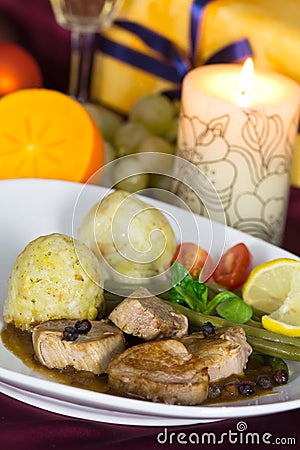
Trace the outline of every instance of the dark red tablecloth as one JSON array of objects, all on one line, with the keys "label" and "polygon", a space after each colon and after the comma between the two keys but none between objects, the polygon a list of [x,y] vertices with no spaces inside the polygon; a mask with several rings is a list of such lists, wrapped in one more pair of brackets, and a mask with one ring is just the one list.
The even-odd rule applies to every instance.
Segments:
[{"label": "dark red tablecloth", "polygon": [[69,32],[57,25],[54,18],[49,0],[0,0],[0,40],[6,40],[16,42],[26,49],[37,61],[42,71],[44,86],[48,88],[66,91],[68,79],[69,55],[69,51],[70,37]]},{"label": "dark red tablecloth", "polygon": [[[212,448],[218,448],[218,444],[222,450],[269,448],[300,448],[300,431],[299,426],[300,410],[291,411],[283,413],[243,419],[226,420],[212,423],[180,427],[140,427],[106,424],[65,417],[55,414],[46,412],[18,402],[0,394],[0,431],[1,449],[6,450],[125,450],[149,450],[161,448],[175,449]],[[195,444],[197,435],[199,440],[199,445]],[[211,433],[210,442],[206,435]]]},{"label": "dark red tablecloth", "polygon": [[299,237],[300,227],[300,189],[296,188],[291,188],[290,193],[289,205],[287,215],[286,226],[283,244],[282,247],[286,249],[299,256],[300,256],[300,241]]},{"label": "dark red tablecloth", "polygon": [[[247,432],[254,433],[256,445],[242,443],[241,437],[245,440],[245,432],[237,434],[237,425],[241,420],[237,419],[198,425],[172,428],[168,426],[167,443],[157,442],[157,436],[164,431],[164,427],[152,428],[114,425],[75,419],[44,411],[19,402],[0,394],[0,449],[7,450],[121,450],[127,449],[136,450],[163,448],[177,449],[188,448],[215,448],[219,446],[223,449],[241,449],[274,448],[291,448],[300,449],[300,410],[251,418],[245,418],[244,423]],[[40,64],[43,72],[45,87],[66,90],[69,59],[69,33],[56,26],[48,0],[0,0],[0,23],[8,26],[0,28],[0,39],[6,36],[20,43],[30,51]],[[300,220],[300,190],[292,188],[285,236],[283,247],[300,256],[299,224]],[[204,433],[214,433],[217,440],[222,440],[223,444],[207,444],[193,444],[196,434],[201,438]],[[239,440],[235,442],[237,435]]]}]

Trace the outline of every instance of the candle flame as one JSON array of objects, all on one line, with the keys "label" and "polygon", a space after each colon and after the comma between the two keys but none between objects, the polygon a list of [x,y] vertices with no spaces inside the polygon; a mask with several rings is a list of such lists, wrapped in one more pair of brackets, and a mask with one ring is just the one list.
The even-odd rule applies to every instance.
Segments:
[{"label": "candle flame", "polygon": [[238,92],[237,101],[237,105],[242,107],[246,107],[250,105],[251,101],[251,93],[253,84],[254,74],[254,67],[252,58],[247,58],[243,65],[240,76],[239,88]]}]

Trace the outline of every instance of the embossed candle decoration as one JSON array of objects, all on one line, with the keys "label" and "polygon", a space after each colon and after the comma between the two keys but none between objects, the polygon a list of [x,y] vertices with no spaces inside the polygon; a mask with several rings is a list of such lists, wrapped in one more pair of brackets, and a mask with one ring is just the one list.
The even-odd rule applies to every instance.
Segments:
[{"label": "embossed candle decoration", "polygon": [[[177,155],[193,163],[208,177],[221,199],[228,225],[278,245],[281,244],[285,224],[290,182],[290,171],[299,117],[300,99],[300,89],[297,83],[279,74],[267,71],[256,71],[248,84],[241,80],[241,66],[237,64],[206,65],[192,70],[183,79],[181,105],[181,113],[179,122]],[[210,199],[196,199],[191,190],[186,185],[178,184],[175,192],[196,212],[205,215],[205,205]]]}]

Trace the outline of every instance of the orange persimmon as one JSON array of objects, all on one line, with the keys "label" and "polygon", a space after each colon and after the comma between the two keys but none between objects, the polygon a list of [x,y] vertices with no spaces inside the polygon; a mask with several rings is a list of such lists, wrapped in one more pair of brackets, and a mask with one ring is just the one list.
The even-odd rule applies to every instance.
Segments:
[{"label": "orange persimmon", "polygon": [[[100,131],[87,111],[78,102],[67,95],[54,90],[40,88],[19,90],[4,96],[0,99],[0,179],[11,178],[49,178],[80,182],[90,181],[90,177],[104,165],[104,142]],[[93,182],[98,181],[96,176]]]},{"label": "orange persimmon", "polygon": [[32,55],[27,50],[15,43],[3,41],[0,44],[0,96],[10,93],[18,89],[33,88],[41,88],[43,82],[41,69],[39,65]]}]

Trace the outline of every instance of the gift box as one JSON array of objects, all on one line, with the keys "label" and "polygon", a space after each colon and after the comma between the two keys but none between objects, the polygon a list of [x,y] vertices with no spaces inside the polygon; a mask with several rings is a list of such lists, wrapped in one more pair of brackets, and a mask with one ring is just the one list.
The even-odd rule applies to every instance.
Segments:
[{"label": "gift box", "polygon": [[[128,48],[137,52],[136,59],[138,60],[146,56],[158,60],[161,56],[137,34],[126,30],[114,24],[102,37],[106,38],[127,48],[120,48],[117,57],[98,51],[95,58],[91,90],[93,99],[102,103],[122,113],[127,113],[136,99],[143,95],[154,92],[159,92],[175,88],[174,84],[162,77],[155,75],[149,70],[144,68],[147,64],[140,68],[131,62],[123,61],[121,53]],[[191,0],[142,0],[126,0],[118,16],[118,21],[123,20],[142,25],[158,35],[153,38],[162,36],[168,39],[182,52],[183,56],[188,52],[188,39]],[[103,39],[100,35],[98,42],[100,47]]]},{"label": "gift box", "polygon": [[[232,62],[233,56],[222,51],[235,43],[246,40],[249,44],[253,55],[255,67],[274,70],[300,82],[300,65],[296,63],[299,57],[300,35],[300,15],[299,0],[215,0],[209,1],[181,0],[125,0],[114,25],[98,39],[96,56],[93,71],[91,93],[94,100],[126,115],[137,98],[150,93],[170,91],[179,89],[184,73],[193,67],[212,62],[216,57],[215,62]],[[300,143],[298,139],[294,161],[299,161],[292,171],[292,184],[300,187]],[[165,75],[163,65],[167,70]]]}]

